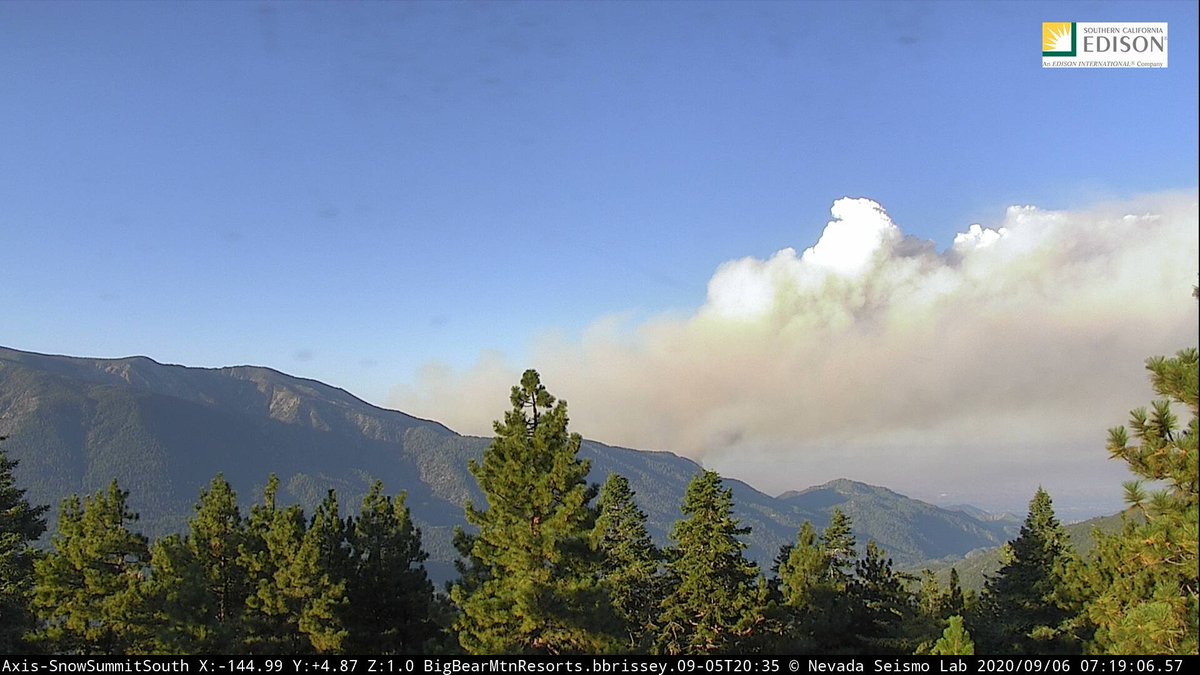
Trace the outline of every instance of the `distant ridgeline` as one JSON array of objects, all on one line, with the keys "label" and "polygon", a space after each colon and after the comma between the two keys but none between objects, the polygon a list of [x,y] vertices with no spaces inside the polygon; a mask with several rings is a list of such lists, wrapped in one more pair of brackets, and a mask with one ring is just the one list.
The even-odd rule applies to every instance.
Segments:
[{"label": "distant ridgeline", "polygon": [[[459,435],[436,422],[373,406],[338,388],[260,367],[196,368],[161,364],[147,358],[94,359],[36,354],[0,347],[0,430],[10,456],[20,461],[18,476],[33,502],[57,508],[63,496],[103,491],[113,479],[130,492],[130,506],[142,516],[136,527],[151,537],[183,530],[200,491],[221,472],[247,505],[255,500],[270,473],[280,475],[280,499],[311,510],[334,488],[344,506],[355,509],[374,480],[381,480],[388,494],[404,491],[431,558],[427,564],[434,579],[450,579],[457,554],[451,544],[453,527],[463,525],[463,504],[485,502],[466,466],[480,457],[491,439]],[[822,528],[838,506],[852,518],[857,538],[876,541],[902,567],[917,568],[932,560],[957,559],[977,549],[999,546],[1015,534],[1019,521],[988,519],[910,499],[885,489],[843,479],[773,498],[739,481],[727,480],[734,493],[736,516],[750,529],[748,556],[768,568],[780,547],[792,541],[800,524],[807,520]],[[669,453],[631,450],[584,440],[581,455],[592,462],[590,481],[601,484],[613,472],[627,477],[647,518],[650,535],[661,544],[676,520],[687,483],[702,469],[695,462]]]},{"label": "distant ridgeline", "polygon": [[[1096,524],[1113,534],[1070,532],[1057,520],[1050,495],[1039,487],[1015,536],[1005,543],[978,593],[964,589],[959,572],[908,574],[896,567],[884,536],[901,550],[935,551],[965,518],[969,531],[988,533],[987,522],[902,497],[884,489],[842,481],[773,499],[675,456],[590,445],[584,458],[581,437],[568,431],[566,405],[548,393],[535,370],[525,371],[492,440],[463,438],[435,423],[369,406],[340,390],[259,368],[202,370],[163,366],[143,358],[101,361],[0,351],[0,441],[17,441],[0,452],[0,653],[101,654],[321,654],[358,653],[971,655],[976,653],[1016,655],[1195,654],[1200,640],[1197,628],[1197,349],[1146,361],[1158,399],[1109,431],[1108,451],[1141,478],[1124,486],[1131,513]],[[49,550],[37,551],[47,509],[16,474],[28,459],[37,489],[75,491],[61,501]],[[425,542],[412,514],[419,503],[434,545],[455,565],[441,594],[430,579]],[[306,470],[286,476],[290,503],[274,470],[247,501],[224,475],[264,466]],[[138,532],[138,509],[118,481],[147,490],[155,537]],[[216,470],[191,507],[179,492],[207,468]],[[673,521],[663,487],[686,483]],[[798,520],[800,525],[770,553],[770,535]],[[1185,427],[1174,408],[1191,410]],[[105,474],[108,487],[89,490]],[[758,549],[747,558],[749,535]]]}]

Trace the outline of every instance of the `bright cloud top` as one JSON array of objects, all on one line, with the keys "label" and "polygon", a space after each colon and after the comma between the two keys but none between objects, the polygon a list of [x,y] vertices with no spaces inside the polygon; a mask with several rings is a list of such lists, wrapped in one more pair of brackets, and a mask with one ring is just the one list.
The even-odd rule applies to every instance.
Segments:
[{"label": "bright cloud top", "polygon": [[[1189,297],[1198,269],[1196,194],[1167,194],[1075,212],[1011,206],[997,226],[971,225],[940,252],[935,243],[905,235],[880,205],[867,199],[839,198],[818,241],[802,253],[786,247],[767,259],[747,258],[727,262],[709,279],[707,303],[689,317],[661,317],[636,325],[614,318],[599,320],[579,341],[545,338],[534,347],[533,360],[551,391],[570,402],[574,429],[608,443],[687,454],[767,490],[795,489],[842,475],[920,492],[942,490],[946,481],[1002,481],[1006,475],[1053,484],[1050,474],[1077,479],[1112,475],[1103,453],[1104,429],[1125,421],[1128,409],[1150,400],[1142,363],[1149,356],[1197,343],[1197,304]],[[505,407],[507,392],[523,367],[492,353],[464,374],[430,366],[414,387],[398,391],[393,403],[409,412],[434,417],[463,432],[485,434]]]}]

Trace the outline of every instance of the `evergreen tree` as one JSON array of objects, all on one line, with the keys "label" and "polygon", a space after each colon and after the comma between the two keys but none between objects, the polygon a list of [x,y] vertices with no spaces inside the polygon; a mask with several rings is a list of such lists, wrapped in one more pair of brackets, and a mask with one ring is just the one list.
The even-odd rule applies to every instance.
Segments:
[{"label": "evergreen tree", "polygon": [[852,520],[840,509],[834,509],[829,526],[822,532],[821,547],[827,560],[822,583],[815,588],[807,629],[818,653],[833,654],[856,654],[861,647],[852,629],[857,607],[855,603],[850,601],[853,581],[853,572],[857,560],[856,541],[852,528]]},{"label": "evergreen tree", "polygon": [[251,590],[245,602],[245,646],[253,654],[276,654],[332,653],[340,650],[346,634],[337,616],[344,601],[344,583],[332,581],[320,565],[322,532],[306,531],[303,511],[297,506],[279,508],[276,503],[278,477],[271,475],[264,493],[263,504],[253,507],[249,521],[247,541],[243,545],[239,559],[248,571]]},{"label": "evergreen tree", "polygon": [[204,570],[186,542],[177,535],[170,535],[154,542],[150,549],[150,572],[144,583],[143,595],[151,621],[147,625],[149,635],[147,650],[153,653],[166,654],[234,653],[237,646],[215,638],[220,634],[220,626],[211,618],[212,600],[208,592]]},{"label": "evergreen tree", "polygon": [[457,539],[468,563],[459,582],[451,588],[451,597],[461,613],[455,626],[461,646],[470,653],[592,653],[613,651],[618,645],[616,616],[598,578],[600,558],[589,540],[597,515],[591,504],[597,489],[585,483],[590,464],[578,458],[581,436],[568,433],[567,405],[548,394],[535,370],[527,370],[510,394],[512,409],[494,427],[496,436],[480,462],[469,466],[488,502],[487,511],[468,503],[465,519],[479,531],[473,536],[462,535]]},{"label": "evergreen tree", "polygon": [[359,517],[349,527],[350,555],[350,572],[347,585],[348,607],[346,614],[347,650],[353,653],[399,654],[427,651],[426,647],[440,632],[434,617],[434,590],[422,563],[428,555],[421,549],[421,532],[414,526],[403,493],[390,500],[382,493],[382,482],[376,481],[364,498]]},{"label": "evergreen tree", "polygon": [[931,651],[931,655],[939,656],[960,655],[975,655],[975,646],[969,633],[963,625],[963,616],[955,615],[948,619],[947,626]]},{"label": "evergreen tree", "polygon": [[857,559],[856,541],[852,531],[852,520],[839,508],[835,508],[832,514],[830,524],[822,534],[822,544],[829,561],[826,573],[828,583],[838,592],[844,592],[848,589],[852,579],[855,563]]},{"label": "evergreen tree", "polygon": [[626,477],[612,473],[601,490],[599,501],[599,513],[595,529],[596,545],[603,555],[602,579],[611,599],[614,608],[622,622],[626,639],[625,648],[631,651],[647,651],[652,635],[652,624],[657,617],[659,605],[663,598],[664,583],[660,570],[662,555],[651,539],[646,527],[647,516],[634,503],[634,494]]},{"label": "evergreen tree", "polygon": [[82,503],[76,495],[64,500],[60,512],[58,530],[53,540],[54,550],[37,562],[34,606],[43,625],[37,636],[53,652],[70,654],[125,654],[144,649],[146,616],[141,592],[141,583],[149,553],[146,538],[128,528],[138,517],[127,506],[128,494],[113,481],[108,490],[86,498]]},{"label": "evergreen tree", "polygon": [[32,507],[25,497],[25,490],[16,487],[14,472],[17,462],[9,459],[5,451],[0,446],[0,654],[18,653],[29,648],[23,642],[23,635],[34,627],[33,616],[28,610],[33,591],[35,551],[31,546],[46,530],[44,516],[47,506]]},{"label": "evergreen tree", "polygon": [[806,520],[799,530],[795,544],[786,546],[781,551],[777,568],[780,610],[781,651],[793,653],[810,653],[817,647],[812,635],[812,627],[824,602],[828,587],[830,557],[818,540],[816,532],[811,523]]},{"label": "evergreen tree", "polygon": [[732,491],[723,487],[720,477],[712,471],[703,471],[689,483],[682,508],[685,519],[675,525],[671,536],[675,544],[669,556],[672,588],[661,605],[656,648],[662,654],[706,654],[748,651],[763,622],[767,588],[755,565],[744,558],[743,551],[747,545],[738,537],[749,533],[749,528],[741,528],[732,514]]},{"label": "evergreen tree", "polygon": [[938,621],[942,619],[943,602],[945,598],[945,594],[937,580],[935,573],[928,569],[922,571],[916,597],[917,609],[921,617]]},{"label": "evergreen tree", "polygon": [[925,568],[920,578],[920,584],[915,596],[915,614],[909,633],[918,641],[917,654],[927,653],[931,649],[946,625],[948,600],[949,590],[943,590],[938,582],[935,573]]},{"label": "evergreen tree", "polygon": [[[175,640],[183,640],[172,651],[197,651],[203,653],[234,653],[240,649],[242,641],[242,616],[250,590],[247,572],[239,558],[246,541],[246,525],[237,504],[237,495],[222,475],[218,474],[202,492],[189,523],[189,534],[183,542],[165,540],[157,542],[152,554],[151,584],[155,586],[163,622]],[[192,648],[185,647],[189,640]]]},{"label": "evergreen tree", "polygon": [[914,599],[906,586],[913,578],[894,571],[892,561],[874,542],[870,540],[861,559],[856,562],[856,574],[851,586],[853,629],[856,638],[871,654],[911,654],[921,642],[926,625],[918,620]]},{"label": "evergreen tree", "polygon": [[957,615],[962,616],[966,613],[967,603],[960,582],[960,578],[956,568],[951,567],[947,588],[942,598],[940,615],[944,618]]},{"label": "evergreen tree", "polygon": [[246,526],[237,503],[237,495],[222,475],[218,474],[211,482],[208,490],[202,492],[194,517],[189,521],[190,535],[187,542],[189,551],[202,570],[207,592],[209,624],[212,629],[212,640],[204,647],[217,654],[232,649],[239,643],[242,614],[250,588],[246,569],[238,562],[246,537]]},{"label": "evergreen tree", "polygon": [[1074,564],[1075,556],[1065,532],[1054,514],[1050,496],[1040,487],[1030,503],[1029,512],[1017,538],[1009,544],[1010,555],[997,574],[986,579],[972,631],[984,652],[1025,655],[1078,653],[1082,647],[1072,629],[1079,607],[1067,584],[1068,568]]},{"label": "evergreen tree", "polygon": [[[1099,537],[1095,561],[1087,570],[1089,587],[1099,590],[1087,605],[1087,616],[1096,628],[1092,650],[1103,653],[1127,654],[1134,653],[1196,654],[1198,647],[1198,529],[1197,483],[1200,479],[1197,460],[1198,354],[1195,348],[1179,351],[1174,358],[1155,357],[1147,361],[1154,390],[1162,398],[1154,402],[1149,413],[1143,408],[1131,412],[1132,440],[1124,427],[1110,429],[1108,447],[1111,458],[1124,460],[1141,480],[1154,482],[1162,488],[1149,495],[1137,480],[1126,485],[1126,498],[1137,517],[1127,517],[1121,534]],[[1172,405],[1190,411],[1192,417],[1185,428],[1181,428]]]},{"label": "evergreen tree", "polygon": [[318,565],[327,574],[332,582],[346,581],[352,572],[352,555],[349,541],[353,520],[349,518],[345,519],[341,517],[336,491],[329,489],[324,500],[318,505],[309,524],[309,531],[314,538],[317,549]]}]

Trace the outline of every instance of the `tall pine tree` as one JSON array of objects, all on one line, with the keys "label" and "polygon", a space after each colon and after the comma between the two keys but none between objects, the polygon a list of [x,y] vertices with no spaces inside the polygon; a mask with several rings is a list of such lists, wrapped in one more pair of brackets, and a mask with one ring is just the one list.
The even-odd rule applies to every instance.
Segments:
[{"label": "tall pine tree", "polygon": [[153,599],[158,628],[159,650],[171,653],[237,653],[242,647],[243,613],[249,591],[247,572],[239,557],[246,542],[246,525],[238,507],[236,493],[219,473],[201,493],[186,538],[170,537],[158,540],[152,549],[148,596]]},{"label": "tall pine tree", "polygon": [[874,542],[869,541],[861,559],[857,561],[855,577],[851,585],[850,595],[853,606],[853,632],[868,654],[911,654],[926,636],[922,633],[928,628],[919,620],[915,601],[907,586],[914,578],[894,570],[892,561]]},{"label": "tall pine tree", "polygon": [[651,539],[646,527],[646,514],[639,509],[634,501],[634,493],[627,479],[619,474],[612,474],[602,488],[599,500],[599,514],[595,530],[596,544],[603,556],[602,579],[624,628],[625,648],[630,651],[647,651],[650,645],[652,625],[657,616],[664,591],[664,580],[661,573],[662,555]]},{"label": "tall pine tree", "polygon": [[189,522],[188,550],[201,568],[206,589],[208,621],[211,631],[211,638],[204,646],[216,653],[232,649],[240,642],[242,615],[250,589],[246,570],[238,561],[246,536],[246,526],[237,503],[237,495],[222,475],[218,474],[211,482],[209,488],[202,492],[195,514]]},{"label": "tall pine tree", "polygon": [[684,519],[676,524],[671,536],[675,543],[669,554],[670,592],[661,604],[656,650],[666,654],[707,654],[744,652],[753,649],[755,639],[760,637],[767,598],[767,588],[755,565],[744,557],[743,552],[747,545],[739,537],[749,533],[749,528],[742,528],[733,516],[732,491],[723,487],[720,477],[715,472],[703,471],[689,483],[682,507]]},{"label": "tall pine tree", "polygon": [[[1122,654],[1137,653],[1196,654],[1198,647],[1198,614],[1200,586],[1198,579],[1198,487],[1197,420],[1200,410],[1198,402],[1198,351],[1194,348],[1180,351],[1172,358],[1156,357],[1147,362],[1154,390],[1159,397],[1149,412],[1140,408],[1131,413],[1132,440],[1124,427],[1110,429],[1108,447],[1111,458],[1124,460],[1141,481],[1152,481],[1162,487],[1148,495],[1140,481],[1126,484],[1126,498],[1137,517],[1127,517],[1122,533],[1099,537],[1095,561],[1087,570],[1089,586],[1100,591],[1088,603],[1087,614],[1096,629],[1092,649],[1098,652]],[[1181,427],[1173,406],[1191,412],[1187,427]]]},{"label": "tall pine tree", "polygon": [[781,552],[777,571],[778,581],[780,612],[781,651],[791,653],[810,653],[817,647],[813,635],[813,626],[828,596],[830,557],[819,541],[815,529],[809,521],[805,521],[798,532],[796,542],[784,548]]},{"label": "tall pine tree", "polygon": [[32,545],[46,529],[44,517],[47,506],[31,506],[25,497],[25,490],[16,487],[14,472],[18,462],[10,459],[0,445],[0,654],[20,653],[28,648],[22,637],[34,626],[33,615],[28,609],[32,596],[36,553]]},{"label": "tall pine tree", "polygon": [[834,508],[830,523],[822,533],[821,544],[826,560],[823,582],[817,587],[813,601],[813,609],[809,615],[808,631],[819,653],[834,654],[857,654],[861,646],[852,629],[857,605],[849,600],[854,580],[853,572],[858,558],[852,520],[839,508]]},{"label": "tall pine tree", "polygon": [[145,649],[147,615],[141,584],[149,554],[146,538],[129,529],[139,517],[127,507],[128,492],[121,491],[114,479],[108,490],[80,500],[76,495],[66,499],[61,506],[57,533],[53,539],[53,551],[37,562],[34,606],[43,625],[37,636],[52,652],[69,654],[127,654]]},{"label": "tall pine tree", "polygon": [[1067,535],[1054,514],[1050,497],[1040,486],[1029,505],[1029,511],[1017,538],[1008,544],[1009,558],[997,573],[987,579],[970,631],[983,652],[1022,655],[1080,653],[1082,646],[1074,633],[1073,624],[1080,608],[1069,587],[1067,573],[1076,560]]},{"label": "tall pine tree", "polygon": [[146,627],[149,634],[147,650],[152,653],[168,654],[235,653],[237,645],[215,639],[220,627],[212,618],[212,599],[208,594],[204,571],[184,540],[178,535],[170,535],[154,542],[150,549],[149,575],[144,581],[142,595],[146,603],[148,622]]},{"label": "tall pine tree", "polygon": [[341,650],[346,634],[339,620],[340,608],[344,601],[344,582],[333,581],[320,564],[321,544],[324,539],[323,532],[306,529],[303,512],[297,505],[281,509],[276,503],[278,477],[272,475],[264,492],[263,503],[252,508],[247,539],[242,548],[239,561],[248,571],[250,590],[245,603],[245,646],[253,654],[276,654],[332,653]]},{"label": "tall pine tree", "polygon": [[461,613],[455,626],[461,646],[469,653],[592,653],[612,651],[618,647],[616,618],[599,579],[600,557],[589,541],[597,514],[591,504],[597,489],[586,482],[590,464],[577,458],[582,437],[568,432],[567,406],[548,393],[535,370],[527,370],[511,392],[511,410],[494,427],[496,436],[479,463],[472,462],[470,468],[487,500],[486,511],[468,503],[465,517],[478,533],[459,537],[460,551],[468,561],[462,579],[451,588],[451,597]]},{"label": "tall pine tree", "polygon": [[422,563],[428,556],[421,548],[421,532],[414,526],[403,493],[390,500],[383,493],[382,482],[376,481],[364,498],[359,517],[353,521],[348,531],[350,546],[350,572],[347,583],[348,609],[346,613],[347,650],[353,653],[400,654],[424,652],[440,632],[434,620],[434,590]]}]

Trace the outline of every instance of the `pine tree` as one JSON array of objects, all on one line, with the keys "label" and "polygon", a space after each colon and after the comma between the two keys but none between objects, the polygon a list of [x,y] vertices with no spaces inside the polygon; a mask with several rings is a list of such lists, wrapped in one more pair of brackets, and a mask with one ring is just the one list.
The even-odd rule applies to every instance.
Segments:
[{"label": "pine tree", "polygon": [[364,498],[359,517],[353,521],[348,531],[350,546],[350,571],[347,584],[348,610],[346,614],[347,650],[352,653],[397,654],[427,652],[426,646],[440,633],[434,618],[434,590],[422,563],[428,555],[421,549],[421,532],[413,524],[403,493],[390,500],[383,493],[382,482],[376,481]]},{"label": "pine tree", "polygon": [[332,581],[345,581],[351,574],[353,565],[349,539],[353,520],[349,518],[343,519],[340,513],[340,507],[335,489],[329,489],[324,500],[318,504],[310,521],[308,530],[313,535],[318,553],[318,563],[322,570],[327,573]]},{"label": "pine tree", "polygon": [[469,464],[489,505],[484,511],[468,503],[465,519],[479,531],[474,536],[462,535],[457,540],[468,562],[461,580],[451,588],[451,598],[461,613],[455,626],[461,646],[470,653],[592,653],[612,651],[618,647],[616,617],[598,578],[600,558],[589,540],[597,515],[591,504],[597,489],[585,483],[590,464],[577,458],[582,438],[568,432],[567,405],[548,394],[535,370],[527,370],[510,394],[512,409],[494,427],[496,436],[479,463]]},{"label": "pine tree", "polygon": [[915,596],[915,614],[909,632],[919,643],[916,654],[926,653],[932,647],[945,627],[947,617],[945,613],[949,591],[942,589],[935,575],[931,570],[924,569],[920,578],[920,584]]},{"label": "pine tree", "polygon": [[967,603],[960,582],[960,578],[956,568],[951,567],[947,588],[943,596],[941,604],[941,616],[945,618],[956,615],[963,616],[966,611]]},{"label": "pine tree", "polygon": [[28,610],[33,591],[35,551],[31,546],[46,530],[44,516],[47,506],[31,506],[25,497],[25,490],[16,487],[14,472],[18,462],[10,459],[0,446],[0,654],[21,653],[29,648],[23,641],[24,634],[34,627],[33,616]]},{"label": "pine tree", "polygon": [[189,522],[188,550],[202,571],[207,593],[208,623],[211,637],[203,646],[210,653],[222,653],[233,650],[241,641],[242,614],[250,588],[246,570],[238,561],[247,536],[245,523],[237,503],[237,495],[222,475],[218,474],[211,482],[207,490],[202,492],[193,517]]},{"label": "pine tree", "polygon": [[150,634],[147,649],[152,653],[167,654],[234,653],[235,646],[215,638],[219,633],[219,625],[212,621],[212,599],[208,592],[204,570],[186,542],[177,535],[170,535],[154,542],[150,549],[150,572],[143,585],[142,595],[145,599],[149,621],[146,628]]},{"label": "pine tree", "polygon": [[856,562],[856,573],[850,588],[851,603],[853,607],[853,631],[857,640],[872,654],[911,654],[921,641],[924,625],[918,621],[914,598],[906,587],[913,578],[894,571],[892,561],[874,542],[870,540],[861,559]]},{"label": "pine tree", "polygon": [[1017,538],[1009,544],[1010,557],[997,573],[987,579],[972,629],[982,649],[987,653],[1022,654],[1077,654],[1082,647],[1071,626],[1080,608],[1070,592],[1067,581],[1068,570],[1075,562],[1075,555],[1064,530],[1054,514],[1050,497],[1040,486],[1029,505],[1029,512]]},{"label": "pine tree", "polygon": [[[1139,653],[1196,654],[1198,647],[1198,529],[1197,483],[1200,479],[1197,456],[1198,379],[1198,352],[1195,348],[1179,351],[1174,358],[1155,357],[1147,361],[1154,390],[1162,398],[1154,402],[1150,412],[1140,408],[1131,413],[1132,442],[1124,426],[1110,429],[1108,447],[1111,458],[1124,460],[1141,480],[1155,482],[1163,487],[1148,496],[1140,481],[1126,484],[1126,499],[1137,517],[1126,517],[1123,533],[1098,537],[1095,562],[1087,568],[1089,586],[1100,591],[1088,602],[1087,615],[1096,628],[1092,649],[1099,652],[1121,654]],[[1190,411],[1191,417],[1186,428],[1181,428],[1172,405]]]},{"label": "pine tree", "polygon": [[622,622],[626,639],[625,648],[630,651],[648,651],[652,634],[652,625],[658,614],[658,607],[663,598],[664,584],[660,570],[662,555],[651,539],[646,527],[647,516],[634,503],[634,494],[626,477],[612,473],[601,490],[599,501],[599,513],[595,529],[596,546],[604,556],[602,578],[617,613]]},{"label": "pine tree", "polygon": [[340,650],[346,634],[337,617],[344,599],[344,583],[332,581],[320,567],[321,533],[306,530],[303,512],[297,505],[280,509],[276,503],[278,477],[272,475],[264,492],[263,503],[253,507],[248,526],[248,536],[240,551],[239,562],[247,569],[251,590],[245,602],[245,646],[253,654],[276,654],[332,653]]},{"label": "pine tree", "polygon": [[146,538],[128,529],[138,518],[127,506],[128,494],[113,481],[107,491],[88,497],[81,503],[77,495],[66,499],[61,506],[57,533],[53,539],[54,550],[37,562],[34,606],[43,625],[37,636],[53,652],[71,654],[127,654],[144,649],[146,617],[141,585],[149,553]]},{"label": "pine tree", "polygon": [[854,602],[848,602],[852,588],[854,567],[858,557],[856,549],[857,544],[852,528],[852,519],[839,509],[834,509],[830,523],[822,533],[821,548],[827,560],[822,583],[815,589],[807,630],[818,652],[828,654],[855,654],[862,648],[852,629],[858,607]]},{"label": "pine tree", "polygon": [[936,656],[963,655],[975,655],[975,646],[969,633],[963,625],[963,616],[955,615],[948,619],[947,626],[929,654]]},{"label": "pine tree", "polygon": [[163,653],[238,653],[242,648],[243,612],[249,591],[248,576],[239,557],[246,540],[246,525],[237,503],[236,493],[220,473],[201,493],[189,523],[188,535],[182,538],[174,535],[157,540],[151,548],[150,573],[145,585],[145,593],[154,618],[154,650]]},{"label": "pine tree", "polygon": [[767,588],[755,565],[742,555],[747,545],[738,537],[749,533],[749,528],[741,528],[732,514],[732,491],[723,487],[720,477],[712,471],[703,471],[689,483],[682,508],[685,519],[676,524],[671,536],[675,543],[669,555],[672,589],[661,604],[656,650],[666,654],[709,654],[748,651],[763,622]]},{"label": "pine tree", "polygon": [[856,541],[852,531],[852,520],[840,509],[835,508],[832,514],[830,524],[824,531],[822,537],[822,545],[829,559],[827,570],[827,580],[837,592],[844,592],[848,589],[852,579],[854,566],[857,558]]},{"label": "pine tree", "polygon": [[219,473],[201,493],[186,538],[169,537],[157,541],[151,551],[151,571],[147,586],[157,617],[159,650],[168,653],[235,653],[241,649],[243,612],[250,589],[246,570],[239,559],[246,540],[246,525],[238,507],[236,493]]},{"label": "pine tree", "polygon": [[779,583],[781,651],[787,653],[810,653],[816,648],[812,633],[812,626],[823,600],[828,583],[830,559],[823,546],[819,543],[815,529],[809,521],[805,521],[798,532],[795,544],[786,546],[780,552],[777,571]]}]

